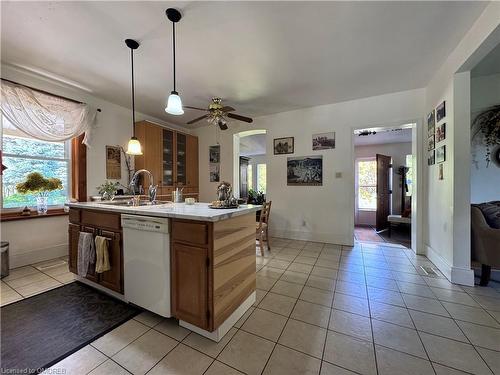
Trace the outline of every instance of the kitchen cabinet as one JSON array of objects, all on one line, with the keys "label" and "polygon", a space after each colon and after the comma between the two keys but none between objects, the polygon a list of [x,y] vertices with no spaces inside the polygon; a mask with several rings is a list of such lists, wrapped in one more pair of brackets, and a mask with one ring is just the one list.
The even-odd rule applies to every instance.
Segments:
[{"label": "kitchen cabinet", "polygon": [[198,142],[198,137],[190,135],[186,135],[186,174],[187,178],[186,185],[189,188],[194,188],[193,192],[194,191],[198,192],[199,183],[199,179]]},{"label": "kitchen cabinet", "polygon": [[90,267],[85,278],[113,291],[123,294],[123,258],[122,235],[120,220],[120,214],[99,212],[90,210],[80,210],[71,208],[69,218],[70,222],[68,231],[69,247],[69,268],[70,272],[77,274],[78,250],[78,244],[80,232],[86,232],[91,233],[95,236],[102,236],[108,238],[108,252],[111,269],[100,274],[96,274],[94,265]]},{"label": "kitchen cabinet", "polygon": [[[143,155],[135,156],[135,163],[136,169],[147,169],[152,173],[156,185],[158,183],[158,193],[159,199],[171,199],[171,192],[177,187],[184,187],[189,188],[190,193],[186,194],[184,190],[185,196],[198,196],[198,138],[194,136],[162,127],[153,123],[146,121],[142,121],[135,124],[137,137],[141,143],[142,147]],[[149,181],[140,180],[143,187],[147,188]]]},{"label": "kitchen cabinet", "polygon": [[255,290],[256,286],[255,265],[255,215],[252,213],[217,222],[211,222],[177,219],[172,219],[171,230],[172,313],[176,318],[211,332],[218,328]]},{"label": "kitchen cabinet", "polygon": [[177,318],[197,326],[206,330],[209,328],[208,321],[210,315],[208,304],[208,253],[207,248],[198,247],[177,243],[174,251],[172,255],[172,276],[173,284],[176,286],[175,291],[172,295],[173,299],[173,308],[175,309]]}]

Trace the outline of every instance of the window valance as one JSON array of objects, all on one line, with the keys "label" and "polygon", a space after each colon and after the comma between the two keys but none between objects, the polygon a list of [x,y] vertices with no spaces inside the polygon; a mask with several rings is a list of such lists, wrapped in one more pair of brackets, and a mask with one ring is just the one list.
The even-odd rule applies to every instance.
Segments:
[{"label": "window valance", "polygon": [[1,85],[1,92],[0,107],[2,115],[19,130],[36,139],[47,141],[64,141],[85,134],[83,141],[85,145],[89,146],[91,133],[95,124],[96,109],[92,109],[88,104],[76,102],[29,88],[25,86],[2,80]]}]

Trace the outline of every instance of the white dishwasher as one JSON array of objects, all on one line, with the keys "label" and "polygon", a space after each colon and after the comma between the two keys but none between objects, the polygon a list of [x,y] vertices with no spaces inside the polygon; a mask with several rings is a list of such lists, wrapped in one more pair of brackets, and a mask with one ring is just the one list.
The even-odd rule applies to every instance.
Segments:
[{"label": "white dishwasher", "polygon": [[155,217],[121,214],[121,220],[123,231],[124,277],[124,293],[125,299],[134,304],[165,317],[171,317],[170,283],[170,256],[169,219]]}]

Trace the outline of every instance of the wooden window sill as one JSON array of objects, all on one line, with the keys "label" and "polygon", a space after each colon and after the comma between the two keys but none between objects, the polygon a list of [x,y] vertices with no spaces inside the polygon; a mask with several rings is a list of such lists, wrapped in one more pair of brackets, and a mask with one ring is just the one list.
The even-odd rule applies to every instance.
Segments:
[{"label": "wooden window sill", "polygon": [[2,213],[0,219],[1,223],[2,222],[33,219],[68,215],[68,212],[65,212],[64,209],[49,209],[46,215],[40,215],[35,212],[37,211],[32,211],[30,216],[24,216],[19,212],[12,212]]}]

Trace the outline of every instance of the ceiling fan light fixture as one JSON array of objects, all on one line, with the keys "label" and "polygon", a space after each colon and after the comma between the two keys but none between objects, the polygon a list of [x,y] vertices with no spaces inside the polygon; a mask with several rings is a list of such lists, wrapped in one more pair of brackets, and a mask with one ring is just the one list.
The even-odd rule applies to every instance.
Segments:
[{"label": "ceiling fan light fixture", "polygon": [[165,110],[168,114],[175,115],[180,115],[184,114],[184,111],[182,106],[182,102],[180,97],[176,91],[172,91],[168,99],[167,106]]}]

